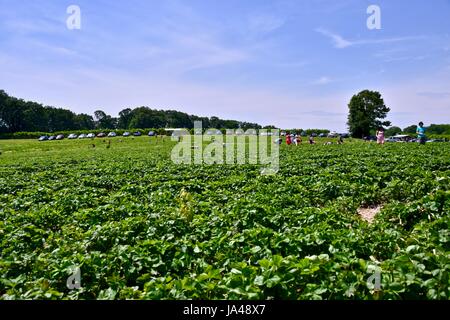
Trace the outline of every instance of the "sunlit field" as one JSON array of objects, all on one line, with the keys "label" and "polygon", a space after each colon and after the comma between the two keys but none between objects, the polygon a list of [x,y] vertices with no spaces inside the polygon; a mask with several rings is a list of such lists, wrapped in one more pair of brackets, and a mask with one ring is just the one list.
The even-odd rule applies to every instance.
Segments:
[{"label": "sunlit field", "polygon": [[[318,139],[316,145],[280,146],[280,169],[276,175],[261,175],[259,165],[175,165],[169,154],[176,143],[167,138],[141,137],[111,139],[47,141],[23,140],[0,140],[0,299],[442,299],[449,300],[450,245],[449,241],[450,181],[450,143],[432,143],[422,146],[415,143],[393,143],[382,146],[356,140],[337,145],[334,140]],[[71,289],[66,285],[74,267],[79,268],[81,289]],[[369,219],[359,213],[371,208],[376,214]],[[323,145],[327,141],[333,141],[333,145]]]}]

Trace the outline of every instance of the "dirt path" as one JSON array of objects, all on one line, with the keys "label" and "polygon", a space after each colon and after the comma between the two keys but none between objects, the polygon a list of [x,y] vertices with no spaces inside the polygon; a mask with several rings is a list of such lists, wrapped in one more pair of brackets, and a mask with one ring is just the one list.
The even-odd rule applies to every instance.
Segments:
[{"label": "dirt path", "polygon": [[377,214],[381,211],[382,207],[383,206],[378,206],[374,207],[364,208],[359,208],[357,211],[361,218],[369,223],[372,223],[376,215]]}]

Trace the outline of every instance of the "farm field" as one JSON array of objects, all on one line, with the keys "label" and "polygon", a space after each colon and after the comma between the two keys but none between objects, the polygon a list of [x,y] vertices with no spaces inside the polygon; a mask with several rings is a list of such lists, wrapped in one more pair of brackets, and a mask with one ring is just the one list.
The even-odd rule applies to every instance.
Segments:
[{"label": "farm field", "polygon": [[[175,142],[146,137],[111,140],[111,146],[100,139],[68,141],[0,140],[0,299],[332,299],[450,299],[450,156],[450,144],[388,144],[384,146],[356,141],[342,145],[322,145],[280,146],[280,171],[275,175],[261,175],[259,165],[175,165],[169,157]],[[66,284],[72,266],[79,266],[81,273],[81,289],[69,290]],[[378,291],[367,285],[375,267],[379,267],[381,287]],[[380,211],[370,223],[357,213],[362,208],[376,208]]]}]

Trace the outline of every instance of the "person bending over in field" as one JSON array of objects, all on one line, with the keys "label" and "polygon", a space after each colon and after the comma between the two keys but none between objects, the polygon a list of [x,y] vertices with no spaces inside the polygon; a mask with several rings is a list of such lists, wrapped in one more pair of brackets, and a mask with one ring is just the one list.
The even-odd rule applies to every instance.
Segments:
[{"label": "person bending over in field", "polygon": [[311,144],[315,144],[314,138],[313,135],[310,135],[309,139],[309,143]]},{"label": "person bending over in field", "polygon": [[342,135],[339,135],[337,144],[343,144],[344,142]]},{"label": "person bending over in field", "polygon": [[287,145],[291,145],[292,141],[291,140],[291,136],[288,134],[286,134],[286,143]]},{"label": "person bending over in field", "polygon": [[376,135],[377,139],[377,143],[380,144],[384,145],[385,143],[385,136],[384,129],[381,127],[377,130]]},{"label": "person bending over in field", "polygon": [[421,144],[425,144],[426,140],[425,129],[423,126],[424,125],[423,122],[420,122],[416,130],[417,136],[418,134],[419,143]]}]

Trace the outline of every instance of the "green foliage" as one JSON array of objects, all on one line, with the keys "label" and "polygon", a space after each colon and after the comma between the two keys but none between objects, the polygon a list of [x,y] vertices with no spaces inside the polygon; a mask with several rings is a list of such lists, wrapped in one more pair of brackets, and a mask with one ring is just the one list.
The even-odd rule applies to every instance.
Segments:
[{"label": "green foliage", "polygon": [[385,136],[387,137],[394,136],[398,134],[402,133],[402,129],[398,127],[394,126],[389,128],[385,131]]},{"label": "green foliage", "polygon": [[[0,299],[344,299],[449,299],[450,243],[449,223],[450,201],[450,144],[387,144],[383,146],[360,142],[349,142],[343,145],[303,145],[296,148],[281,145],[280,171],[274,176],[262,176],[258,165],[175,165],[169,160],[173,144],[168,138],[159,140],[142,137],[133,139],[112,140],[110,149],[99,139],[94,149],[91,141],[79,140],[52,143],[18,140],[0,141]],[[384,205],[372,224],[363,221],[356,212],[360,206]],[[79,266],[81,271],[81,290],[70,290],[65,286],[72,266]],[[381,291],[375,293],[366,283],[373,265],[381,267]]]},{"label": "green foliage", "polygon": [[390,109],[385,104],[380,92],[365,90],[353,96],[348,106],[349,107],[348,124],[350,132],[353,137],[360,138],[370,135],[371,130],[376,130],[380,127],[390,126],[390,121],[381,121],[385,119]]},{"label": "green foliage", "polygon": [[235,129],[240,128],[246,130],[250,128],[258,129],[262,127],[258,124],[232,120],[223,120],[216,117],[200,117],[173,110],[157,110],[146,107],[141,107],[134,109],[126,108],[119,113],[119,118],[115,118],[100,110],[94,111],[95,121],[92,116],[84,114],[76,114],[71,111],[42,105],[34,102],[26,101],[12,97],[2,90],[0,90],[0,136],[4,138],[10,138],[12,134],[19,132],[55,132],[81,130],[91,130],[95,129],[104,130],[109,130],[118,129],[129,130],[133,128],[194,128],[194,121],[202,121],[203,127],[207,128],[211,127]]}]

